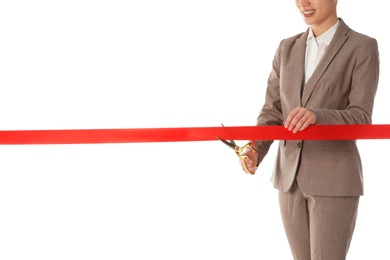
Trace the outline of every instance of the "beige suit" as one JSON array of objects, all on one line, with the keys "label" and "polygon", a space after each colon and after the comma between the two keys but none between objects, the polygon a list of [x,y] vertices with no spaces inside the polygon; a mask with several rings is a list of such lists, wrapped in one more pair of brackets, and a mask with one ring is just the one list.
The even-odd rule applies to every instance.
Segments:
[{"label": "beige suit", "polygon": [[[282,215],[286,231],[295,259],[345,259],[356,218],[359,196],[363,194],[362,165],[355,140],[336,141],[289,141],[281,140],[279,144],[272,180],[274,187],[279,190]],[[340,18],[339,26],[322,59],[306,84],[304,82],[306,41],[310,30],[283,40],[277,49],[268,83],[265,102],[257,120],[257,125],[281,125],[292,110],[299,106],[312,110],[317,116],[316,124],[370,124],[379,75],[379,54],[376,40],[365,35],[355,32],[346,25]],[[257,141],[259,148],[259,162],[261,162],[268,151],[272,141]]]},{"label": "beige suit", "polygon": [[[351,30],[340,18],[340,24],[324,56],[308,82],[304,86],[305,51],[308,32],[283,40],[277,50],[273,64],[273,68],[269,78],[265,102],[257,121],[257,125],[281,125],[294,108],[301,106],[312,110],[317,116],[317,125],[326,124],[370,124],[379,75],[379,54],[376,40]],[[279,190],[286,191],[290,188],[296,175],[300,187],[306,194],[325,196],[355,196],[363,194],[362,169],[359,153],[355,141],[280,141],[274,172],[272,178],[274,186]],[[273,141],[259,141],[259,162],[263,159]]]}]

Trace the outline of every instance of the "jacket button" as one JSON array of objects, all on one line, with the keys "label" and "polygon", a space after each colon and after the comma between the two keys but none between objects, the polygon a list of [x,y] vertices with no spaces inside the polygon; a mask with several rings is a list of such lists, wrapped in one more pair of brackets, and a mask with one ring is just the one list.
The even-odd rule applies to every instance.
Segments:
[{"label": "jacket button", "polygon": [[300,148],[301,148],[302,144],[300,141],[298,144],[297,142],[297,147]]}]

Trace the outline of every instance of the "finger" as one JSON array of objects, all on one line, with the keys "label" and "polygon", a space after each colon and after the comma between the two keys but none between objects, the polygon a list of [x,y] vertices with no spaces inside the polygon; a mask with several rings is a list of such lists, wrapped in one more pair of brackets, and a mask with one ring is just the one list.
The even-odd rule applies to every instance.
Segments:
[{"label": "finger", "polygon": [[256,152],[258,150],[258,146],[255,140],[251,140],[253,141],[250,141],[250,145]]},{"label": "finger", "polygon": [[306,110],[304,116],[300,119],[299,124],[299,128],[297,125],[297,131],[302,131],[308,127],[309,126],[313,124],[315,124],[316,120],[316,116],[315,115],[312,111],[308,110]]},{"label": "finger", "polygon": [[254,174],[258,167],[257,166],[253,166],[247,165],[244,166],[244,164],[242,164],[242,169],[244,172]]},{"label": "finger", "polygon": [[291,131],[291,127],[296,125],[296,124],[301,117],[302,117],[304,112],[302,108],[301,107],[297,107],[291,112],[286,120],[286,123],[290,129]]},{"label": "finger", "polygon": [[304,130],[310,125],[311,125],[310,120],[310,118],[308,118],[305,120],[304,121],[301,126],[300,125],[299,131],[303,131]]},{"label": "finger", "polygon": [[304,119],[305,113],[303,110],[300,110],[299,112],[295,114],[295,115],[291,121],[291,122],[288,128],[289,131],[297,132],[300,128],[304,122],[305,118]]},{"label": "finger", "polygon": [[247,167],[247,168],[249,172],[247,173],[254,174],[256,172],[257,168],[258,167],[254,166],[252,167]]},{"label": "finger", "polygon": [[243,168],[244,167],[243,163],[244,164],[248,167],[252,167],[254,165],[252,160],[248,158],[244,158],[244,160],[239,159],[241,160],[239,160]]},{"label": "finger", "polygon": [[304,116],[300,118],[298,122],[296,124],[293,130],[292,129],[293,133],[298,133],[296,132],[301,131],[305,129],[310,125],[309,120],[310,119],[309,116],[305,115]]},{"label": "finger", "polygon": [[295,125],[292,130],[295,133],[304,129],[301,129],[304,127],[309,118],[307,114],[303,111],[303,113],[298,113],[295,119],[296,120]]},{"label": "finger", "polygon": [[245,160],[239,160],[241,165],[241,167],[244,172],[251,173],[253,174],[257,169],[257,168],[253,163],[253,161],[248,158],[243,159]]},{"label": "finger", "polygon": [[253,160],[248,157],[244,158],[245,163],[248,164],[252,164],[253,162]]},{"label": "finger", "polygon": [[252,172],[250,173],[254,173],[253,174],[257,171],[258,167],[255,166],[256,167],[252,167],[248,169]]},{"label": "finger", "polygon": [[286,127],[284,128],[289,128],[291,126],[292,122],[296,115],[299,111],[299,107],[296,108],[292,111],[290,113],[285,121],[284,126]]}]

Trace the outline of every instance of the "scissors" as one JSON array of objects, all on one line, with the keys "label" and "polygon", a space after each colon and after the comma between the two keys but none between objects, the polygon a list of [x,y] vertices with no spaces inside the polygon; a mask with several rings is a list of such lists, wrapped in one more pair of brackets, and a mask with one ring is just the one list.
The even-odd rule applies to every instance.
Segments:
[{"label": "scissors", "polygon": [[218,136],[216,136],[217,138],[228,146],[235,151],[236,155],[238,156],[242,163],[244,167],[246,173],[251,174],[253,175],[254,173],[249,170],[245,162],[245,159],[250,157],[246,156],[248,155],[242,154],[247,148],[251,150],[254,154],[255,153],[258,151],[258,147],[256,146],[254,149],[251,145],[251,142],[249,142],[242,147],[238,146],[233,139],[228,141],[223,139]]}]

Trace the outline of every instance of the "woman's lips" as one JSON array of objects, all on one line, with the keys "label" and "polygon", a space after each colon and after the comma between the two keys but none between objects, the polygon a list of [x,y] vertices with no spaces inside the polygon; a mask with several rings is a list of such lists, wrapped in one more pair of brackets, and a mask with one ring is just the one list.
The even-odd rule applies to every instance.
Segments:
[{"label": "woman's lips", "polygon": [[304,16],[304,17],[308,18],[306,17],[310,17],[314,14],[315,10],[312,10],[308,11],[302,11],[302,13]]}]

